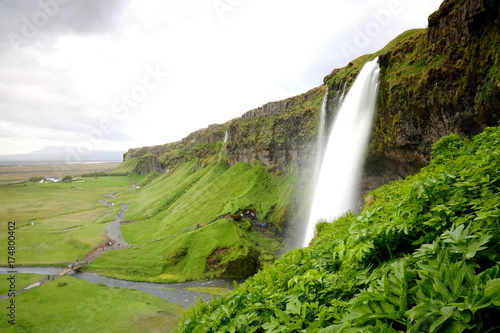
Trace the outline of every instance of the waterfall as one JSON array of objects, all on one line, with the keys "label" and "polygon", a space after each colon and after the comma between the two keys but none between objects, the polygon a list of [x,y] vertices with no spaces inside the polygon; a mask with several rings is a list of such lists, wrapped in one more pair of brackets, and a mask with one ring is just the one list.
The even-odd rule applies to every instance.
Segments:
[{"label": "waterfall", "polygon": [[[316,147],[316,153],[314,165],[313,176],[314,187],[315,187],[318,179],[321,168],[325,147],[327,143],[328,135],[327,131],[329,127],[327,123],[328,100],[329,92],[329,88],[327,87],[325,94],[323,98],[320,112],[320,116],[318,124],[318,131]],[[337,92],[334,98],[333,103],[333,108],[337,108],[342,102],[344,97],[345,89],[345,84],[342,89]]]},{"label": "waterfall", "polygon": [[228,136],[228,132],[226,129],[224,136],[223,142],[221,148],[219,152],[218,160],[221,161],[223,153],[227,154],[227,146]]},{"label": "waterfall", "polygon": [[[379,70],[378,59],[366,63],[342,102],[334,121],[323,156],[315,161],[321,166],[315,167],[314,171],[319,170],[317,179],[312,178],[316,184],[313,194],[313,198],[305,236],[303,246],[307,246],[313,237],[317,221],[331,220],[350,210],[354,210],[358,191],[358,185],[362,170],[365,152],[371,130],[373,116],[377,99]],[[321,138],[319,138],[318,149],[322,149],[321,144]],[[321,129],[317,132],[321,134]],[[317,154],[321,156],[321,151]]]},{"label": "waterfall", "polygon": [[327,87],[322,103],[320,112],[320,116],[318,126],[318,131],[316,147],[316,151],[317,151],[315,159],[313,174],[313,181],[315,187],[317,182],[321,168],[321,162],[323,158],[325,145],[326,145],[326,138],[327,126],[326,122],[328,97],[329,91]]}]

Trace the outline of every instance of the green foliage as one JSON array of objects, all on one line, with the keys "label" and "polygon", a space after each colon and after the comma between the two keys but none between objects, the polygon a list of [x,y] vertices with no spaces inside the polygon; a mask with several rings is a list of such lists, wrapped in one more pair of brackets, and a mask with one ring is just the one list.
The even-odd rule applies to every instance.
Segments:
[{"label": "green foliage", "polygon": [[44,179],[44,177],[42,176],[31,176],[33,177],[29,177],[28,180],[30,182],[38,182]]},{"label": "green foliage", "polygon": [[63,177],[61,181],[65,183],[69,183],[73,181],[73,176],[67,175]]},{"label": "green foliage", "polygon": [[459,156],[461,149],[464,143],[458,134],[453,135],[445,136],[433,145],[432,152],[433,150],[432,157],[432,163],[436,164],[440,164],[449,160],[452,160]]},{"label": "green foliage", "polygon": [[249,279],[230,295],[207,303],[201,302],[187,312],[178,325],[177,332],[433,332],[493,332],[500,329],[500,263],[498,259],[500,239],[499,225],[500,215],[500,128],[489,128],[469,142],[455,136],[445,138],[435,145],[432,162],[417,175],[384,186],[370,193],[377,198],[358,215],[347,214],[330,224],[324,223],[318,225],[318,237],[310,247],[286,253],[281,259]]}]

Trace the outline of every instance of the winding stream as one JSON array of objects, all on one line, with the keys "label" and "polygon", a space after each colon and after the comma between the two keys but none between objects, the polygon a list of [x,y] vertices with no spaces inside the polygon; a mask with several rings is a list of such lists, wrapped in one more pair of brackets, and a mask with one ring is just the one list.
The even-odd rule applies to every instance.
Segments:
[{"label": "winding stream", "polygon": [[[81,272],[72,272],[67,275],[93,283],[101,283],[111,287],[116,287],[134,289],[154,295],[170,302],[179,304],[185,307],[191,307],[201,296],[206,302],[215,296],[205,293],[195,292],[184,290],[185,288],[202,287],[219,287],[228,289],[232,289],[233,285],[232,281],[220,279],[216,280],[200,282],[195,281],[191,282],[162,284],[154,283],[128,281],[101,276],[95,273]],[[53,267],[16,267],[16,273],[30,273],[39,274],[47,276],[57,275],[61,270],[61,268]],[[7,274],[8,269],[3,266],[0,270],[0,274]]]}]

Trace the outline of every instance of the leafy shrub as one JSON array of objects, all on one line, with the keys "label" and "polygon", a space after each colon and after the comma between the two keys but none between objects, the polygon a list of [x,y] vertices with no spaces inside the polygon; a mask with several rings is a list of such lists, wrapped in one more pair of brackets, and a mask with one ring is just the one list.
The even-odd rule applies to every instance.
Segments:
[{"label": "leafy shrub", "polygon": [[442,138],[435,143],[432,148],[433,149],[432,154],[433,163],[438,164],[446,161],[451,160],[459,156],[460,150],[463,146],[464,143],[458,134],[451,134],[453,135],[446,136]]},{"label": "leafy shrub", "polygon": [[66,183],[74,181],[73,180],[73,176],[66,175],[68,176],[64,176],[62,179],[62,182]]},{"label": "leafy shrub", "polygon": [[28,180],[30,182],[38,182],[44,179],[44,177],[40,176],[31,176],[33,177],[29,177]]}]

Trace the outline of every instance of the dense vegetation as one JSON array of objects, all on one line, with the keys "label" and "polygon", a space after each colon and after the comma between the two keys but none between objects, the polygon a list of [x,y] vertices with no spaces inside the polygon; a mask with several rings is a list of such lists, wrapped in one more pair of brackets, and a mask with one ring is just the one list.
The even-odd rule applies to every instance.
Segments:
[{"label": "dense vegetation", "polygon": [[457,135],[444,137],[434,145],[432,162],[419,173],[404,180],[390,183],[370,193],[364,210],[359,215],[347,214],[332,222],[319,225],[317,238],[310,247],[290,252],[277,262],[248,280],[230,295],[207,303],[200,301],[179,323],[177,332],[403,332],[497,332],[500,328],[500,265],[499,258],[500,224],[500,127],[487,129],[472,140],[463,140]]}]

